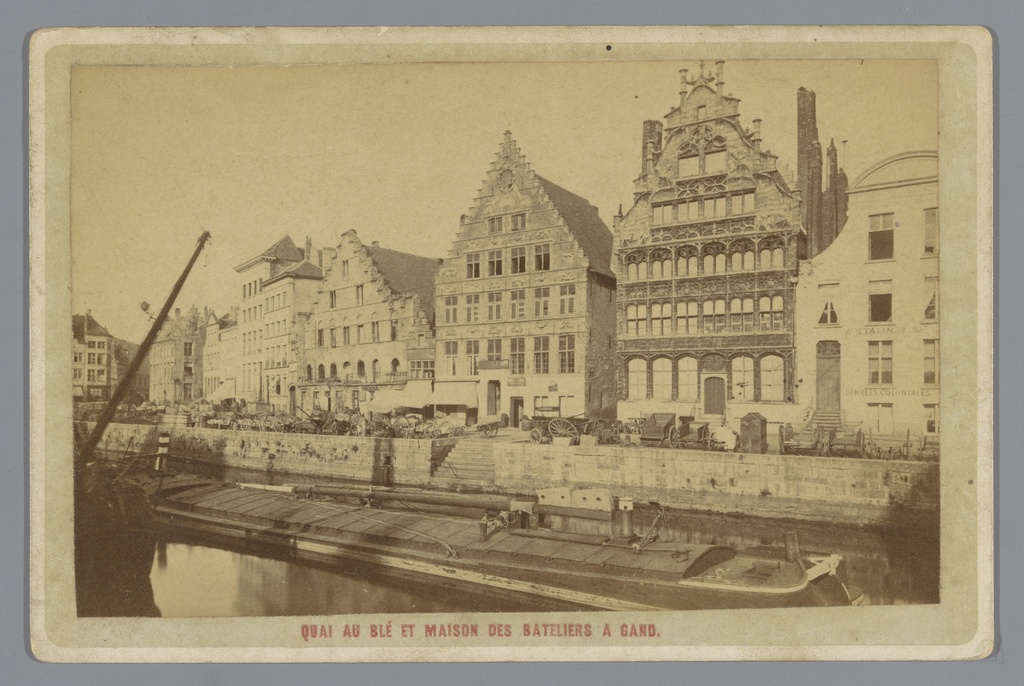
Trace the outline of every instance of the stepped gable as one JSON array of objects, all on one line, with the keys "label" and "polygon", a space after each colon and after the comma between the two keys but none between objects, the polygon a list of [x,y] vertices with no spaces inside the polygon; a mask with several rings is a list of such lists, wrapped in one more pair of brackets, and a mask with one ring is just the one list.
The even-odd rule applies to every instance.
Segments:
[{"label": "stepped gable", "polygon": [[584,198],[571,192],[537,174],[535,177],[588,258],[590,270],[606,276],[615,277],[610,267],[613,241],[612,233],[600,218],[597,208]]},{"label": "stepped gable", "polygon": [[441,265],[441,260],[411,254],[381,247],[377,245],[362,245],[387,286],[396,293],[419,296],[420,308],[426,312],[427,316],[432,318],[434,313],[434,285],[437,272]]}]

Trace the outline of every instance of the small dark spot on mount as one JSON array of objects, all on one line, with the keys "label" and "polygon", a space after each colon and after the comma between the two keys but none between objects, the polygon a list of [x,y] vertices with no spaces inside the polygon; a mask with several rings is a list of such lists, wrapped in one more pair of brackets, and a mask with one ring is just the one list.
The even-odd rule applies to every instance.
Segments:
[{"label": "small dark spot on mount", "polygon": [[611,45],[607,45],[606,48],[607,51],[611,51],[612,50],[612,46]]},{"label": "small dark spot on mount", "polygon": [[974,481],[972,480],[968,480],[968,484],[971,485],[975,484],[974,483]]}]

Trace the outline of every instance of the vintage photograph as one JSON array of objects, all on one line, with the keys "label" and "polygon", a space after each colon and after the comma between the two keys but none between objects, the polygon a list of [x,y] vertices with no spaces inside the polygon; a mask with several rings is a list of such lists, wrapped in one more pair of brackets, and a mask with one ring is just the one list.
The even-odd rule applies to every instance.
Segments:
[{"label": "vintage photograph", "polygon": [[[979,592],[942,581],[949,564],[979,567],[943,538],[949,479],[978,473],[981,425],[970,424],[968,455],[946,441],[978,407],[977,377],[958,362],[986,344],[975,339],[985,295],[960,243],[983,254],[991,223],[949,240],[949,227],[983,214],[984,179],[946,181],[948,146],[947,88],[978,89],[975,73],[944,82],[943,56],[921,50],[838,49],[834,55],[769,54],[701,42],[633,48],[600,39],[558,59],[527,51],[464,57],[454,48],[407,59],[408,44],[342,45],[358,58],[153,59],[150,53],[99,59],[84,47],[45,85],[47,115],[61,86],[64,243],[47,230],[46,272],[64,259],[69,302],[46,310],[47,327],[59,310],[66,340],[46,339],[45,376],[59,376],[61,398],[47,385],[46,439],[63,430],[68,456],[49,451],[34,479],[57,479],[73,504],[39,517],[68,544],[44,563],[69,604],[69,623],[119,617],[145,627],[175,620],[278,618],[287,628],[267,644],[321,648],[530,645],[667,646],[700,643],[674,626],[756,622],[769,635],[780,609],[852,628],[870,606],[926,612],[979,602]],[[969,531],[969,554],[979,558],[978,531]]]}]

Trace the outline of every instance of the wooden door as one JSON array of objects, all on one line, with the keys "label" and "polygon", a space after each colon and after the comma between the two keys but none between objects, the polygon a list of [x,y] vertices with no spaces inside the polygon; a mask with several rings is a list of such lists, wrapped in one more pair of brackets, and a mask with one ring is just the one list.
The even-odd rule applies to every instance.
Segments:
[{"label": "wooden door", "polygon": [[724,413],[725,407],[725,380],[720,377],[710,377],[705,379],[704,388],[704,414],[720,415]]},{"label": "wooden door", "polygon": [[817,345],[816,404],[817,410],[822,412],[835,413],[840,412],[840,373],[841,365],[840,344],[835,341],[820,341]]},{"label": "wooden door", "polygon": [[512,397],[510,403],[510,423],[513,428],[519,428],[525,403],[523,397]]},{"label": "wooden door", "polygon": [[498,414],[500,407],[500,382],[495,380],[489,380],[487,387],[487,414],[490,416],[494,416]]}]

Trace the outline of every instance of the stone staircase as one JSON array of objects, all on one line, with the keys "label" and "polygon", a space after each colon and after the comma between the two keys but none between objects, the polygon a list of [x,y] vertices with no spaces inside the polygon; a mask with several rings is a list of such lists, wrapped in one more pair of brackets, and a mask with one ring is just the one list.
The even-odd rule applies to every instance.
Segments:
[{"label": "stone staircase", "polygon": [[816,429],[820,427],[827,432],[833,429],[840,434],[843,432],[843,427],[840,412],[823,412],[819,410],[815,410],[814,414],[806,424],[794,432],[794,439],[803,444],[808,444],[814,441],[815,433]]},{"label": "stone staircase", "polygon": [[495,467],[490,452],[477,449],[480,441],[468,436],[458,441],[457,445],[441,460],[432,465],[430,484],[446,488],[474,490],[493,489],[495,480]]}]

